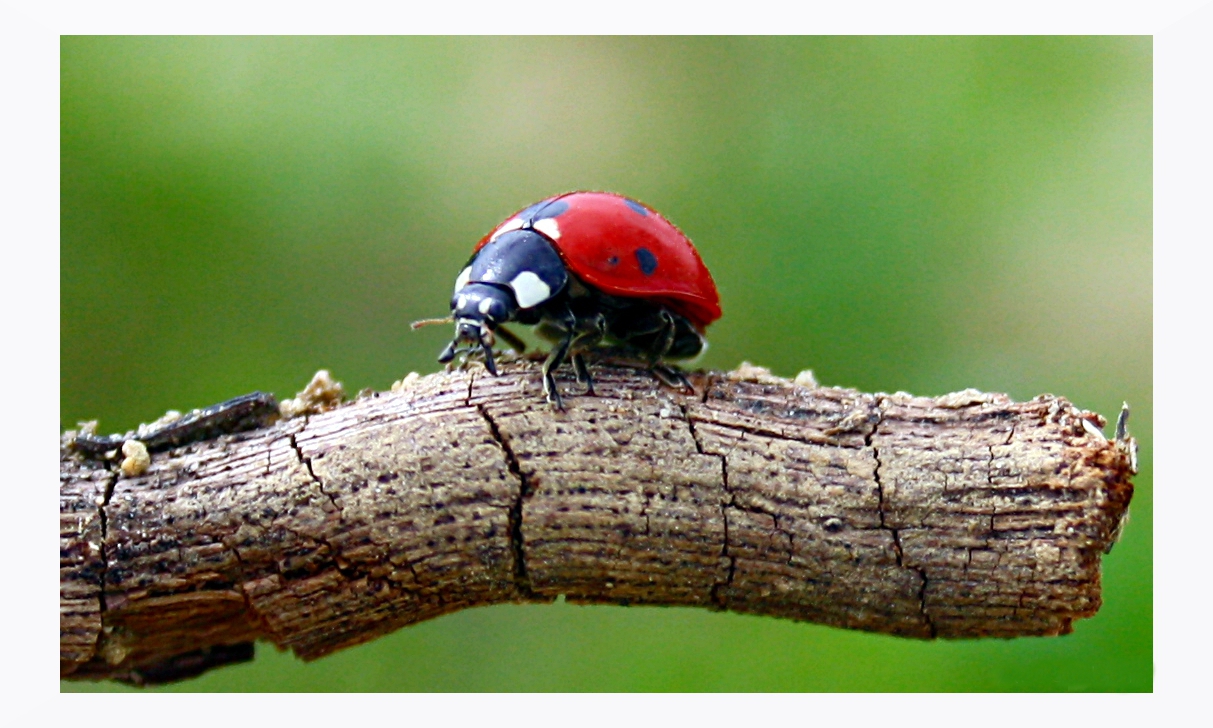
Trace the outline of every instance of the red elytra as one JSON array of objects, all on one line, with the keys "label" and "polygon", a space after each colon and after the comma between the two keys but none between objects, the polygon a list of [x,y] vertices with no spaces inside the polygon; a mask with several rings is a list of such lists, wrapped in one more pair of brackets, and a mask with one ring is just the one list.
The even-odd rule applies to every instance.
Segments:
[{"label": "red elytra", "polygon": [[552,197],[518,211],[478,242],[473,252],[477,252],[501,232],[518,227],[523,222],[522,217],[543,217],[543,209],[552,203],[564,203],[568,208],[541,221],[553,220],[555,225],[536,224],[535,229],[551,242],[569,270],[586,283],[612,295],[641,298],[661,303],[688,320],[700,330],[721,317],[719,296],[712,277],[688,237],[652,208],[618,194],[590,191],[575,191]]}]

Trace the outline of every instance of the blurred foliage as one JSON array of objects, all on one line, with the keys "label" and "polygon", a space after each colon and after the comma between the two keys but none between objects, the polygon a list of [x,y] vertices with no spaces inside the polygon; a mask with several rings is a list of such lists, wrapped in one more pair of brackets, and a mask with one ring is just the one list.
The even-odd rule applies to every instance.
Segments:
[{"label": "blurred foliage", "polygon": [[[704,366],[730,368],[745,358],[787,376],[811,367],[824,384],[932,395],[972,386],[1024,398],[1049,391],[1112,417],[1126,399],[1143,449],[1131,524],[1105,565],[1103,610],[1064,638],[927,644],[762,618],[680,609],[513,605],[464,611],[309,664],[261,645],[257,659],[166,690],[1152,690],[1152,47],[1150,38],[66,38],[61,45],[61,425],[98,418],[105,433],[259,388],[290,396],[319,368],[330,368],[351,390],[385,387],[411,370],[430,372],[450,331],[437,327],[410,334],[408,321],[446,313],[451,282],[477,239],[517,207],[563,190],[602,189],[626,193],[659,209],[692,237],[719,284],[726,316],[712,328]],[[64,690],[126,688],[63,683]]]}]

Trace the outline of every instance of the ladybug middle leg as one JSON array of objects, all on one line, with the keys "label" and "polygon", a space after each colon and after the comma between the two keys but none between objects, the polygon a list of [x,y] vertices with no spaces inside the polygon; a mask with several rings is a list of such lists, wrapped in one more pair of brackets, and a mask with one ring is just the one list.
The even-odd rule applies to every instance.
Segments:
[{"label": "ladybug middle leg", "polygon": [[556,342],[543,367],[543,384],[546,397],[558,410],[564,410],[563,402],[556,385],[554,373],[571,355],[578,382],[587,385],[587,394],[594,395],[592,381],[583,354],[585,350],[591,348],[601,341],[606,331],[605,317],[600,313],[580,318],[569,311],[559,319],[547,319],[541,325],[537,333]]},{"label": "ladybug middle leg", "polygon": [[592,379],[584,355],[584,351],[597,346],[602,340],[606,332],[606,317],[600,312],[588,320],[588,329],[578,336],[571,345],[570,350],[573,351],[572,359],[578,383],[583,384],[586,388],[585,394],[590,397],[595,395]]}]

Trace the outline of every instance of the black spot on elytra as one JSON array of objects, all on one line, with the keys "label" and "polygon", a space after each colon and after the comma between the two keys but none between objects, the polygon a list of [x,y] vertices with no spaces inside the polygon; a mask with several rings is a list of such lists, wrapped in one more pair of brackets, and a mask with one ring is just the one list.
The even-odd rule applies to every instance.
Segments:
[{"label": "black spot on elytra", "polygon": [[619,257],[612,255],[607,260],[608,264],[612,266],[616,266],[619,262]]},{"label": "black spot on elytra", "polygon": [[646,248],[640,247],[635,251],[635,255],[638,261],[642,271],[647,276],[653,274],[657,268],[658,262],[656,258],[652,252]]},{"label": "black spot on elytra", "polygon": [[528,223],[536,213],[551,201],[550,199],[546,199],[531,205],[517,213],[516,217]]},{"label": "black spot on elytra", "polygon": [[555,200],[537,204],[528,209],[521,217],[528,223],[528,227],[541,220],[545,219],[554,218],[558,216],[569,209],[569,204],[562,200]]}]

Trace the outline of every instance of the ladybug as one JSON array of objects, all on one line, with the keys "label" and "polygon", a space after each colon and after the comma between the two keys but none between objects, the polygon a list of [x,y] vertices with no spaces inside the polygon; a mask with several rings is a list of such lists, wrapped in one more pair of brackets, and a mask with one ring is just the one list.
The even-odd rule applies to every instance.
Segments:
[{"label": "ladybug", "polygon": [[706,349],[705,328],[721,316],[718,293],[711,276],[688,237],[656,211],[630,198],[607,192],[575,191],[544,199],[513,214],[478,242],[466,267],[457,275],[450,307],[455,325],[455,336],[437,359],[449,363],[457,354],[482,350],[488,372],[497,375],[492,349],[498,335],[520,353],[526,346],[502,325],[511,322],[537,326],[536,333],[555,343],[542,368],[545,396],[558,410],[564,407],[552,373],[570,356],[578,380],[592,396],[593,386],[583,353],[601,345],[613,345],[628,355],[647,360],[651,370],[666,383],[691,388],[685,377],[662,360],[692,358]]}]

